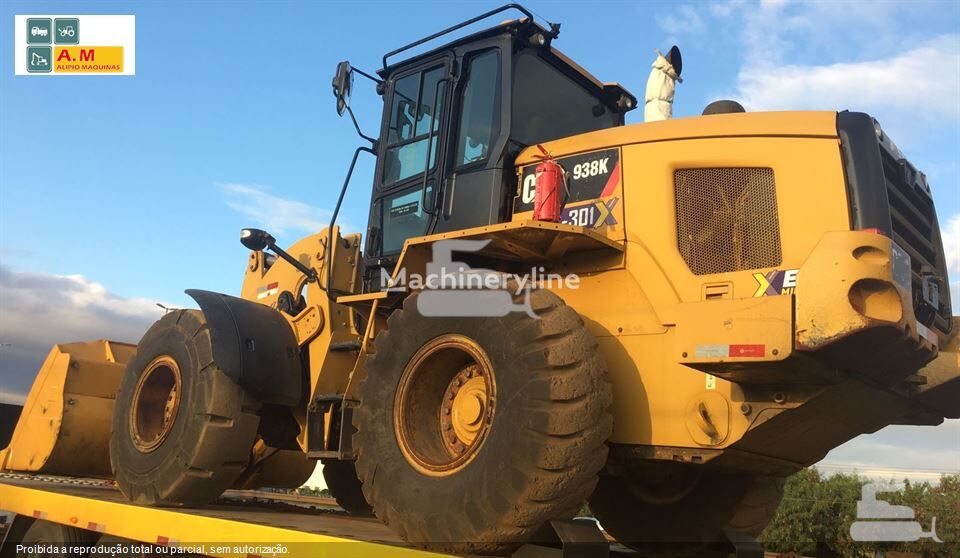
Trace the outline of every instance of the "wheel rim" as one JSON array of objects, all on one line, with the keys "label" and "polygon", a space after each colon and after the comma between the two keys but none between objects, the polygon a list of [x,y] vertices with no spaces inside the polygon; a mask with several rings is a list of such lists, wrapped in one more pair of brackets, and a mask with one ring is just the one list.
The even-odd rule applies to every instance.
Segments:
[{"label": "wheel rim", "polygon": [[181,396],[181,375],[179,367],[174,359],[163,354],[152,361],[141,376],[135,389],[129,419],[131,436],[134,445],[141,453],[148,453],[158,448],[171,430],[176,418]]},{"label": "wheel rim", "polygon": [[399,447],[409,463],[420,472],[432,476],[442,476],[452,474],[461,469],[474,459],[487,436],[494,416],[496,388],[492,365],[485,353],[476,342],[462,335],[448,334],[433,339],[418,350],[408,363],[401,377],[394,407],[394,424]]}]

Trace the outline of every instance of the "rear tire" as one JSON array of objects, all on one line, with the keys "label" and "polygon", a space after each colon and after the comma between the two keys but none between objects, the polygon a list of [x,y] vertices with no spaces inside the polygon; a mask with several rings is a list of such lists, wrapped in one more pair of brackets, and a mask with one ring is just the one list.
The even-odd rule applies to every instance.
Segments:
[{"label": "rear tire", "polygon": [[[376,337],[376,352],[367,363],[367,374],[359,388],[360,405],[355,415],[357,457],[356,466],[364,493],[379,518],[407,541],[456,554],[506,554],[531,538],[549,519],[573,517],[593,490],[607,455],[606,441],[612,431],[611,390],[597,345],[578,314],[550,291],[532,291],[530,301],[538,320],[517,311],[500,318],[424,317],[418,313],[416,293],[388,318],[388,328]],[[422,374],[415,380],[406,380],[421,368]],[[466,402],[457,407],[461,391]]]},{"label": "rear tire", "polygon": [[169,506],[198,505],[213,502],[237,479],[247,464],[259,425],[258,402],[225,375],[213,360],[211,334],[202,312],[195,310],[181,310],[166,314],[146,332],[126,368],[114,410],[110,449],[111,465],[120,489],[127,498],[136,504]]},{"label": "rear tire", "polygon": [[323,474],[327,487],[339,506],[352,515],[367,516],[373,515],[373,509],[365,499],[362,488],[362,484],[358,477],[354,461],[324,460],[323,465]]},{"label": "rear tire", "polygon": [[[783,496],[784,478],[711,471],[700,472],[696,466],[669,463],[631,469],[626,476],[602,475],[588,506],[607,532],[622,544],[643,553],[666,556],[694,556],[708,545],[724,542],[723,529],[731,529],[756,537],[772,519]],[[661,472],[668,468],[674,482],[678,475],[686,478],[676,484],[676,490],[663,490],[669,483]]]}]

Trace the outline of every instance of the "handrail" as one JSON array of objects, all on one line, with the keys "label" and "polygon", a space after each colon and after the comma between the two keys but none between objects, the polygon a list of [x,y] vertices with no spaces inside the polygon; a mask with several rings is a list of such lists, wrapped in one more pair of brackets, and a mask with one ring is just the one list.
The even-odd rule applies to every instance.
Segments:
[{"label": "handrail", "polygon": [[[390,57],[433,40],[437,38],[470,25],[494,15],[511,9],[515,9],[519,11],[532,21],[535,19],[533,14],[520,4],[514,3],[510,3],[448,28],[394,50],[384,55],[382,61],[384,71],[388,66],[387,59]],[[559,34],[560,24],[555,24],[547,21],[551,28],[549,34],[553,39]]]},{"label": "handrail", "polygon": [[336,297],[333,292],[332,284],[333,268],[333,244],[336,240],[333,235],[336,221],[358,158],[361,152],[368,152],[376,157],[376,151],[365,146],[360,146],[355,150],[343,184],[334,210],[331,216],[328,232],[326,251],[326,281],[325,290],[327,295],[330,300],[335,301]]}]

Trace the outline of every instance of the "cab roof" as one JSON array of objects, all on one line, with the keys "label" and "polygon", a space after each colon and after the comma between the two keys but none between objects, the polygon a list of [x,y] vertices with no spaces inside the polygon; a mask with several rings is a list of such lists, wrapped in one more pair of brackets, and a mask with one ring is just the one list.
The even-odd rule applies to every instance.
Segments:
[{"label": "cab roof", "polygon": [[[386,54],[383,58],[383,67],[376,72],[386,81],[398,70],[428,59],[444,51],[448,51],[471,43],[502,35],[512,35],[518,43],[529,48],[537,48],[541,56],[569,76],[584,84],[597,90],[600,97],[612,104],[625,95],[633,102],[622,112],[626,112],[638,106],[636,97],[618,83],[601,81],[574,61],[552,46],[552,40],[559,31],[559,24],[549,30],[527,17],[509,20],[494,26],[462,37],[406,59],[388,65],[387,59],[396,54],[423,44],[446,32],[441,32]],[[530,46],[530,39],[539,33],[546,39],[543,47]]]}]

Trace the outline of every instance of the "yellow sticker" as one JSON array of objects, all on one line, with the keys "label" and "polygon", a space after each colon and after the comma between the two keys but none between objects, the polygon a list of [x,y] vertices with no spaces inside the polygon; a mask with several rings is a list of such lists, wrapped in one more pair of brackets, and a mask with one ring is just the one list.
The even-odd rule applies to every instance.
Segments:
[{"label": "yellow sticker", "polygon": [[63,47],[56,47],[54,55],[54,73],[122,73],[124,60],[123,46],[65,46]]},{"label": "yellow sticker", "polygon": [[714,390],[716,387],[716,377],[707,373],[705,384],[705,389],[710,390]]}]

